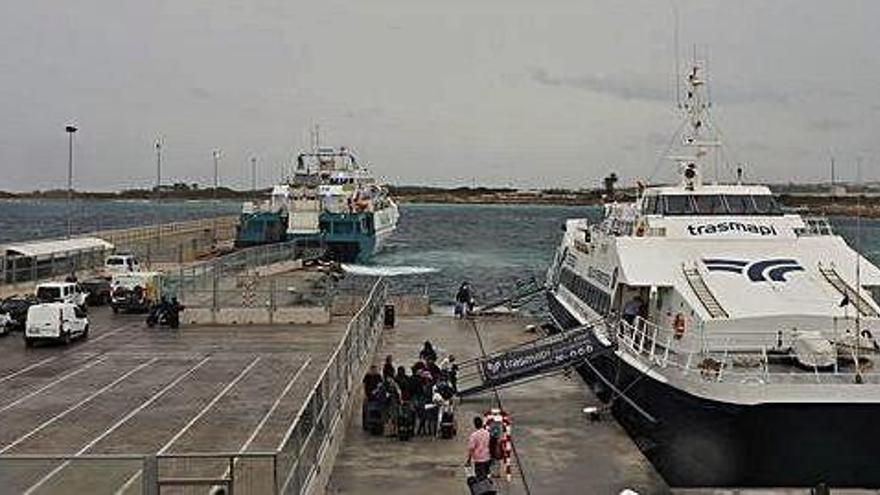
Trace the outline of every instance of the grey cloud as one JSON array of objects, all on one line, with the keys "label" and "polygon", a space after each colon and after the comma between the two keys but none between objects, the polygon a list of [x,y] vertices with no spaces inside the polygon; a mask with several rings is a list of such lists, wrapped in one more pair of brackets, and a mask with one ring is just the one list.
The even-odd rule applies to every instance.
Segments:
[{"label": "grey cloud", "polygon": [[824,132],[845,130],[853,127],[854,123],[832,118],[821,118],[823,119],[814,120],[807,123],[807,128],[810,130]]},{"label": "grey cloud", "polygon": [[646,76],[639,76],[632,74],[607,75],[601,74],[596,74],[573,76],[562,76],[552,75],[544,68],[534,68],[529,71],[532,80],[542,85],[564,87],[586,90],[597,93],[609,95],[627,100],[670,101],[671,92],[665,89],[654,80]]}]

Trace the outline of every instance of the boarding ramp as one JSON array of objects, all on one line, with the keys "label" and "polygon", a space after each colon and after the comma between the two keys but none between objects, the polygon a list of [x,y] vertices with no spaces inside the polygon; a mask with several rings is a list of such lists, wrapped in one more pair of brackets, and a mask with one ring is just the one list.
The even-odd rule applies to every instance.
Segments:
[{"label": "boarding ramp", "polygon": [[518,280],[510,293],[474,309],[474,314],[484,314],[501,307],[518,308],[533,298],[545,292],[545,285],[533,277],[525,280]]},{"label": "boarding ramp", "polygon": [[584,326],[550,335],[510,348],[494,352],[483,357],[464,362],[460,365],[459,384],[459,396],[464,397],[495,389],[508,387],[513,385],[545,376],[582,364],[591,359],[606,353],[612,352],[614,346],[604,345],[598,340],[594,332],[596,325],[605,325],[604,321],[600,320]]}]

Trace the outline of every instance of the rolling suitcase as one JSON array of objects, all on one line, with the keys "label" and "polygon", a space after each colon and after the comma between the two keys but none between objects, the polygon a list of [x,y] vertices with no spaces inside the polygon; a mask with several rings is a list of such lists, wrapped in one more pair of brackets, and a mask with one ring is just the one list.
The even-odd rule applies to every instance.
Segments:
[{"label": "rolling suitcase", "polygon": [[451,439],[457,434],[454,413],[451,411],[443,411],[441,414],[440,430],[440,434],[441,438],[446,439]]},{"label": "rolling suitcase", "polygon": [[480,479],[472,475],[467,478],[467,482],[471,495],[497,495],[497,491],[494,483],[491,478],[484,478]]}]

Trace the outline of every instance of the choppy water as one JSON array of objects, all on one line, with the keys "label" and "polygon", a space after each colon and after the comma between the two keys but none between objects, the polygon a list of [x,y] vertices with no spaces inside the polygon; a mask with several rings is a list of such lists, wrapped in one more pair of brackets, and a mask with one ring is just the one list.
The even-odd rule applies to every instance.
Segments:
[{"label": "choppy water", "polygon": [[[586,217],[597,221],[602,213],[600,207],[524,205],[413,205],[401,205],[401,217],[399,229],[392,238],[388,247],[375,257],[371,264],[381,267],[437,268],[437,273],[407,277],[403,282],[411,286],[427,283],[432,299],[439,303],[450,302],[460,282],[468,279],[475,287],[479,301],[486,302],[510,291],[516,281],[533,276],[542,278],[552,258],[561,236],[561,226],[566,218]],[[875,263],[880,263],[880,220],[861,219],[861,252]],[[837,217],[831,219],[833,227],[853,246],[858,246],[856,218]]]},{"label": "choppy water", "polygon": [[[152,201],[132,200],[111,201],[107,200],[78,200],[73,202],[72,213],[72,225],[74,233],[85,233],[100,230],[133,227],[155,223],[157,212],[162,222],[183,221],[218,215],[238,214],[242,203],[234,201],[164,201],[157,207]],[[63,200],[0,200],[0,243],[64,236],[67,230],[67,203]]]},{"label": "choppy water", "polygon": [[[533,277],[542,278],[560,238],[562,222],[567,218],[588,216],[596,221],[601,211],[598,207],[525,205],[434,205],[408,204],[401,206],[401,218],[399,228],[385,249],[377,255],[368,267],[355,267],[355,271],[365,275],[397,275],[398,284],[410,289],[426,287],[434,300],[439,303],[449,302],[461,281],[470,280],[481,302],[491,300],[512,288],[516,281]],[[66,231],[65,201],[26,200],[0,201],[0,242],[5,242],[63,235]],[[155,220],[155,205],[147,201],[76,201],[74,228],[78,232],[151,224]],[[184,201],[162,202],[160,213],[163,221],[184,220],[219,214],[236,214],[240,207],[239,202]],[[880,220],[862,219],[860,252],[876,263],[880,263]],[[858,246],[856,218],[831,218],[834,227],[851,245]]]}]

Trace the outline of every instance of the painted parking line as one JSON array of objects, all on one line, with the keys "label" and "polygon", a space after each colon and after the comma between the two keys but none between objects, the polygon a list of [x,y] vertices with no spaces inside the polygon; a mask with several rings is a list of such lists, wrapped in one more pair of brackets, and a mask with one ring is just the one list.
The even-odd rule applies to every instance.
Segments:
[{"label": "painted parking line", "polygon": [[42,365],[55,360],[59,357],[56,356],[52,356],[39,361],[17,371],[2,377],[0,377],[0,384],[8,380],[25,373]]},{"label": "painted parking line", "polygon": [[292,388],[303,372],[311,363],[311,358],[308,358],[304,364],[298,369],[282,391],[275,400],[270,408],[257,425],[251,434],[242,445],[239,450],[239,454],[245,452],[250,446],[264,426],[265,424],[279,406],[281,402],[286,396]]},{"label": "painted parking line", "polygon": [[[246,366],[233,380],[226,384],[222,390],[216,394],[208,404],[182,428],[162,447],[157,451],[156,456],[161,455],[183,435],[227,393],[261,360],[261,357],[257,357]],[[142,470],[138,470],[114,493],[118,495],[125,493],[142,475]]]},{"label": "painted parking line", "polygon": [[[151,405],[202,366],[210,360],[212,356],[208,356],[203,359],[176,378],[152,396],[130,411],[123,417],[89,442],[73,455],[73,457],[79,457],[92,448],[98,443],[123,425],[133,417],[140,412]],[[27,495],[32,494],[71,463],[71,460],[66,460],[39,480],[24,492]]]},{"label": "painted parking line", "polygon": [[47,427],[96,398],[137,372],[156,362],[159,358],[153,358],[130,370],[95,392],[64,410],[4,447],[0,451],[1,455],[30,438]]},{"label": "painted parking line", "polygon": [[101,363],[107,360],[107,356],[103,356],[86,364],[37,389],[14,401],[0,408],[0,413],[4,412],[14,407],[67,380],[68,379],[81,373],[96,365]]},{"label": "painted parking line", "polygon": [[262,358],[256,357],[231,381],[219,392],[212,399],[209,403],[205,406],[182,428],[157,451],[156,455],[162,455],[203,416],[245,376]]}]

